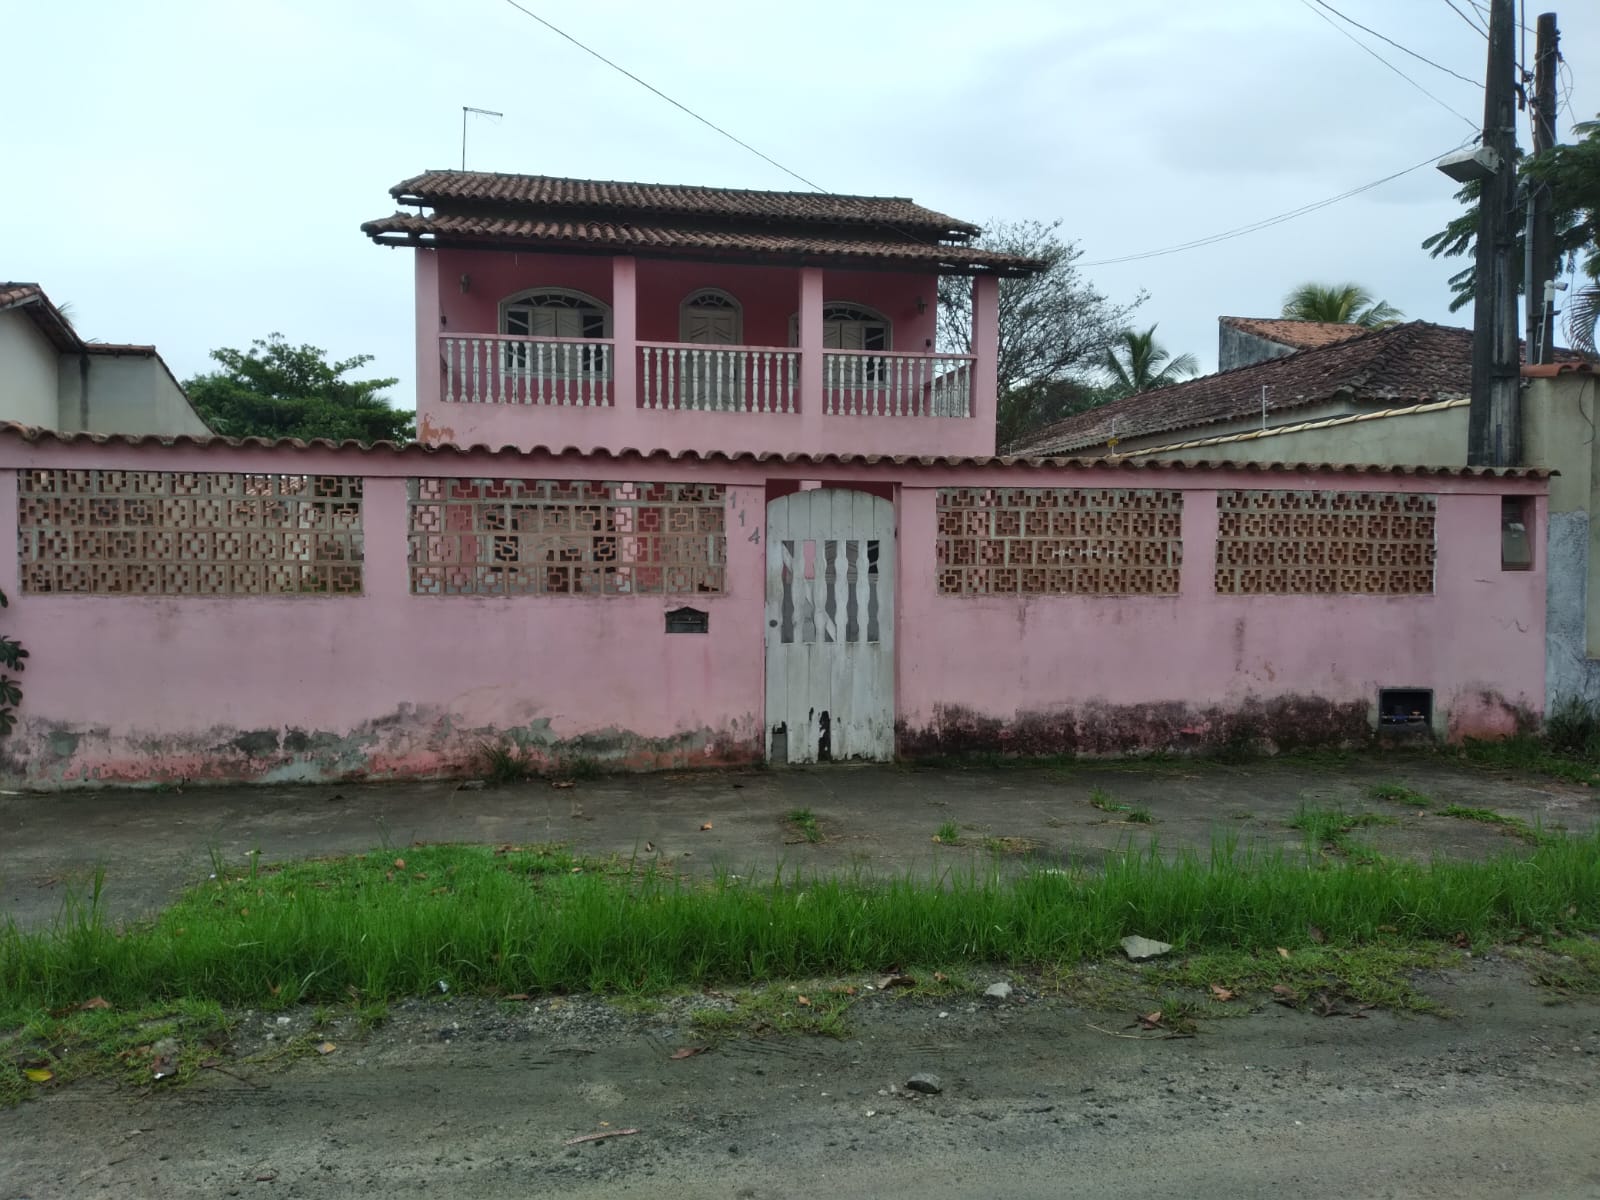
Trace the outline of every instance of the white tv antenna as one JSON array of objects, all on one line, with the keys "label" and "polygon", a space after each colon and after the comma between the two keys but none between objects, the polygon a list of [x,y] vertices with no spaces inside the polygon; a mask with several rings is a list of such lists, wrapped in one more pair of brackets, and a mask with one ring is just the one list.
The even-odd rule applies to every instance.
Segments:
[{"label": "white tv antenna", "polygon": [[505,115],[501,112],[463,105],[462,113],[461,170],[466,171],[468,114],[475,114],[498,119]]}]

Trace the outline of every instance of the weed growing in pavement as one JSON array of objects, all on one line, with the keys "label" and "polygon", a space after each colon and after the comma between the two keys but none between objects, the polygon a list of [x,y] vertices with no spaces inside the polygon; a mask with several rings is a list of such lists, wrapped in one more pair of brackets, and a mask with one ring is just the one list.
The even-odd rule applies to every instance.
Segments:
[{"label": "weed growing in pavement", "polygon": [[1134,807],[1114,800],[1105,790],[1095,786],[1091,791],[1089,802],[1091,806],[1100,811],[1117,816],[1126,822],[1144,824],[1153,824],[1153,817],[1147,809]]},{"label": "weed growing in pavement", "polygon": [[535,766],[524,749],[514,743],[506,741],[496,742],[480,742],[478,757],[478,769],[483,778],[492,784],[501,785],[524,781],[532,777],[536,772]]},{"label": "weed growing in pavement", "polygon": [[1483,807],[1472,807],[1455,804],[1449,804],[1438,810],[1440,815],[1457,819],[1497,826],[1529,843],[1538,844],[1547,836],[1520,818]]},{"label": "weed growing in pavement", "polygon": [[807,842],[815,844],[823,841],[824,837],[815,816],[809,808],[798,808],[790,811],[786,818],[787,822],[798,831]]},{"label": "weed growing in pavement", "polygon": [[1530,735],[1520,735],[1492,742],[1466,739],[1461,752],[1466,759],[1480,765],[1522,772],[1542,774],[1581,784],[1600,787],[1600,763],[1591,757],[1577,756],[1559,751],[1544,739]]},{"label": "weed growing in pavement", "polygon": [[1367,794],[1370,799],[1421,808],[1431,807],[1432,799],[1427,795],[1402,784],[1394,783],[1379,783],[1367,788]]},{"label": "weed growing in pavement", "polygon": [[1547,716],[1544,729],[1544,741],[1555,754],[1592,761],[1600,759],[1600,706],[1572,695],[1562,702]]},{"label": "weed growing in pavement", "polygon": [[1313,854],[1325,849],[1366,862],[1374,861],[1379,857],[1371,848],[1353,841],[1347,836],[1356,828],[1398,824],[1397,818],[1383,814],[1368,812],[1346,813],[1341,807],[1325,808],[1313,806],[1302,803],[1288,825],[1304,832],[1308,854]]},{"label": "weed growing in pavement", "polygon": [[945,821],[938,828],[933,838],[935,842],[947,845],[955,845],[959,843],[961,834],[959,826],[953,821]]}]

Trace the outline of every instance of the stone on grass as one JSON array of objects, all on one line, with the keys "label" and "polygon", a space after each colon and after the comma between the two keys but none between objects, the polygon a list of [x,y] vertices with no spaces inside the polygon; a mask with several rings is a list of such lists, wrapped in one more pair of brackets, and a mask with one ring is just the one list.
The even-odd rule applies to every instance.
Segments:
[{"label": "stone on grass", "polygon": [[1133,961],[1142,961],[1169,953],[1173,947],[1169,944],[1135,935],[1131,935],[1122,939],[1120,944],[1128,958]]},{"label": "stone on grass", "polygon": [[986,998],[998,1000],[1004,1000],[1010,997],[1013,990],[1010,984],[1002,981],[989,985],[984,992]]},{"label": "stone on grass", "polygon": [[924,1094],[934,1095],[942,1092],[942,1083],[938,1075],[930,1072],[919,1072],[908,1079],[905,1086],[908,1090]]}]

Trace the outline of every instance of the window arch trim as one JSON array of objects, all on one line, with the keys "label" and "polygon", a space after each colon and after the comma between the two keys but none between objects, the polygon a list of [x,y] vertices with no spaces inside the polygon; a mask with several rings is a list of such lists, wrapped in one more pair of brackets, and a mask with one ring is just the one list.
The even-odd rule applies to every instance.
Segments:
[{"label": "window arch trim", "polygon": [[[613,336],[613,316],[611,306],[592,295],[577,289],[557,286],[537,286],[522,290],[505,297],[499,302],[498,313],[499,330],[503,334],[514,336],[527,336],[534,327],[532,313],[541,310],[560,312],[565,311],[581,314],[580,321],[585,317],[598,317],[600,332],[584,332],[564,335],[559,333],[533,336],[571,336],[587,338],[609,338]],[[520,309],[527,313],[524,331],[514,331],[510,328],[512,313]],[[552,304],[532,303],[545,297],[559,302]]]}]

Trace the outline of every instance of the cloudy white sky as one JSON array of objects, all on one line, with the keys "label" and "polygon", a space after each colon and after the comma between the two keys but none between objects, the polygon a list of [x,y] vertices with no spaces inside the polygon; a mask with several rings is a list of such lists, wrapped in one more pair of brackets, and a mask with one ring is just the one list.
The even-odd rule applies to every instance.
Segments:
[{"label": "cloudy white sky", "polygon": [[[474,120],[467,152],[472,169],[767,188],[799,185],[573,47],[500,0],[146,0],[135,5],[106,0],[3,1],[10,118],[0,140],[0,278],[40,281],[55,301],[69,302],[82,333],[112,342],[155,342],[181,378],[208,368],[208,351],[276,331],[339,356],[374,354],[372,373],[401,377],[393,401],[414,403],[410,253],[370,245],[357,226],[393,210],[387,187],[423,169],[459,165],[462,104],[504,111],[503,121]],[[1332,196],[1442,153],[1471,136],[1482,115],[1482,92],[1351,29],[1468,122],[1425,97],[1319,18],[1308,0],[1016,0],[801,4],[750,0],[715,8],[633,0],[596,4],[521,2],[829,190],[906,196],[969,220],[1060,217],[1090,263],[1185,242]],[[1162,342],[1215,368],[1217,315],[1275,315],[1287,290],[1304,280],[1358,280],[1411,316],[1449,322],[1447,277],[1459,264],[1430,260],[1417,244],[1458,212],[1450,181],[1428,166],[1353,199],[1262,232],[1189,252],[1085,270],[1113,298],[1150,293],[1139,324],[1159,323]],[[1441,0],[1331,0],[1340,11],[1470,78],[1483,76],[1486,42]],[[1571,0],[1559,11],[1571,93],[1558,130],[1600,112],[1600,3]]]}]

